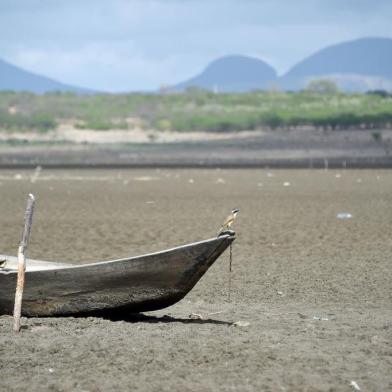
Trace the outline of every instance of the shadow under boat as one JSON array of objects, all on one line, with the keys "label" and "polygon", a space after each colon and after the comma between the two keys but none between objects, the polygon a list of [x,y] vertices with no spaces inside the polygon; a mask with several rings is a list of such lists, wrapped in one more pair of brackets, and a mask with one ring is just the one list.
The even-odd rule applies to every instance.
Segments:
[{"label": "shadow under boat", "polygon": [[81,313],[74,317],[96,317],[111,321],[113,322],[122,321],[130,323],[143,323],[156,324],[160,323],[169,324],[173,323],[190,324],[198,325],[205,324],[232,326],[233,322],[226,321],[222,320],[218,320],[211,318],[190,318],[176,317],[169,315],[158,316],[152,315],[148,315],[141,313],[131,313],[124,311],[119,311],[115,309],[114,310],[110,310],[94,312],[86,314]]},{"label": "shadow under boat", "polygon": [[[22,315],[31,317],[77,315],[95,315],[100,314],[105,318],[105,314],[120,315],[157,310],[170,306],[181,300],[194,286],[216,260],[235,239],[235,233],[227,230],[218,237],[177,247],[164,251],[123,259],[78,265],[27,259],[27,264],[22,311]],[[17,273],[17,258],[0,254],[0,314],[12,314],[13,310]],[[207,322],[207,320],[194,320],[182,319],[183,322]]]}]

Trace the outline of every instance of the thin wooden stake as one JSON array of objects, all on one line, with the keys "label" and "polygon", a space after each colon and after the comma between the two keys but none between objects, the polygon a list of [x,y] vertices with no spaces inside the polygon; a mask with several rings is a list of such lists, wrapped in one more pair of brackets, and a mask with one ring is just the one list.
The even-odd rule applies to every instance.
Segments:
[{"label": "thin wooden stake", "polygon": [[15,295],[14,311],[13,318],[14,316],[13,332],[20,332],[20,321],[22,305],[23,294],[25,279],[25,271],[26,267],[25,254],[26,251],[32,223],[32,219],[35,201],[34,195],[29,194],[25,214],[25,223],[20,244],[18,250],[18,270],[16,290]]}]

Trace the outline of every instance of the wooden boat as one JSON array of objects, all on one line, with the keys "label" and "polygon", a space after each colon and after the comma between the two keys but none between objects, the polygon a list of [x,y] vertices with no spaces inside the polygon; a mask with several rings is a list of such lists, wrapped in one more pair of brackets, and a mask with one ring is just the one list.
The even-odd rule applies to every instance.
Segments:
[{"label": "wooden boat", "polygon": [[[22,316],[48,316],[98,313],[108,311],[121,311],[138,312],[162,309],[179,301],[187,294],[215,261],[235,239],[235,232],[227,232],[218,237],[158,252],[135,257],[80,265],[27,259],[26,264],[25,286],[23,298]],[[0,255],[0,314],[12,314],[14,302],[17,272],[17,257]]]}]

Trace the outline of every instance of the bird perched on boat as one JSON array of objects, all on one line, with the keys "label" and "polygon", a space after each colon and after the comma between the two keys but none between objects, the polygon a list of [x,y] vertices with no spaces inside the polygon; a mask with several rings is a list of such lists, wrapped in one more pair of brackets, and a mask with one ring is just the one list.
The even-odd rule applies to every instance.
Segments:
[{"label": "bird perched on boat", "polygon": [[234,222],[239,211],[239,209],[233,209],[231,213],[226,219],[222,225],[222,226],[218,233],[218,236],[223,233],[230,230],[231,227]]}]

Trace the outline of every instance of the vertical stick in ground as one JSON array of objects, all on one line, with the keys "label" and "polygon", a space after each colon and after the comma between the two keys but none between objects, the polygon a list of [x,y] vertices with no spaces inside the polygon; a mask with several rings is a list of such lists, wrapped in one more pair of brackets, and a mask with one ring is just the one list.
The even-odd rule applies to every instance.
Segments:
[{"label": "vertical stick in ground", "polygon": [[29,194],[25,214],[25,222],[21,240],[18,250],[18,270],[16,290],[15,294],[14,313],[14,317],[13,332],[19,332],[20,328],[20,321],[22,305],[23,294],[25,279],[25,271],[26,267],[25,254],[27,247],[29,237],[32,223],[32,219],[35,201],[34,195]]}]

